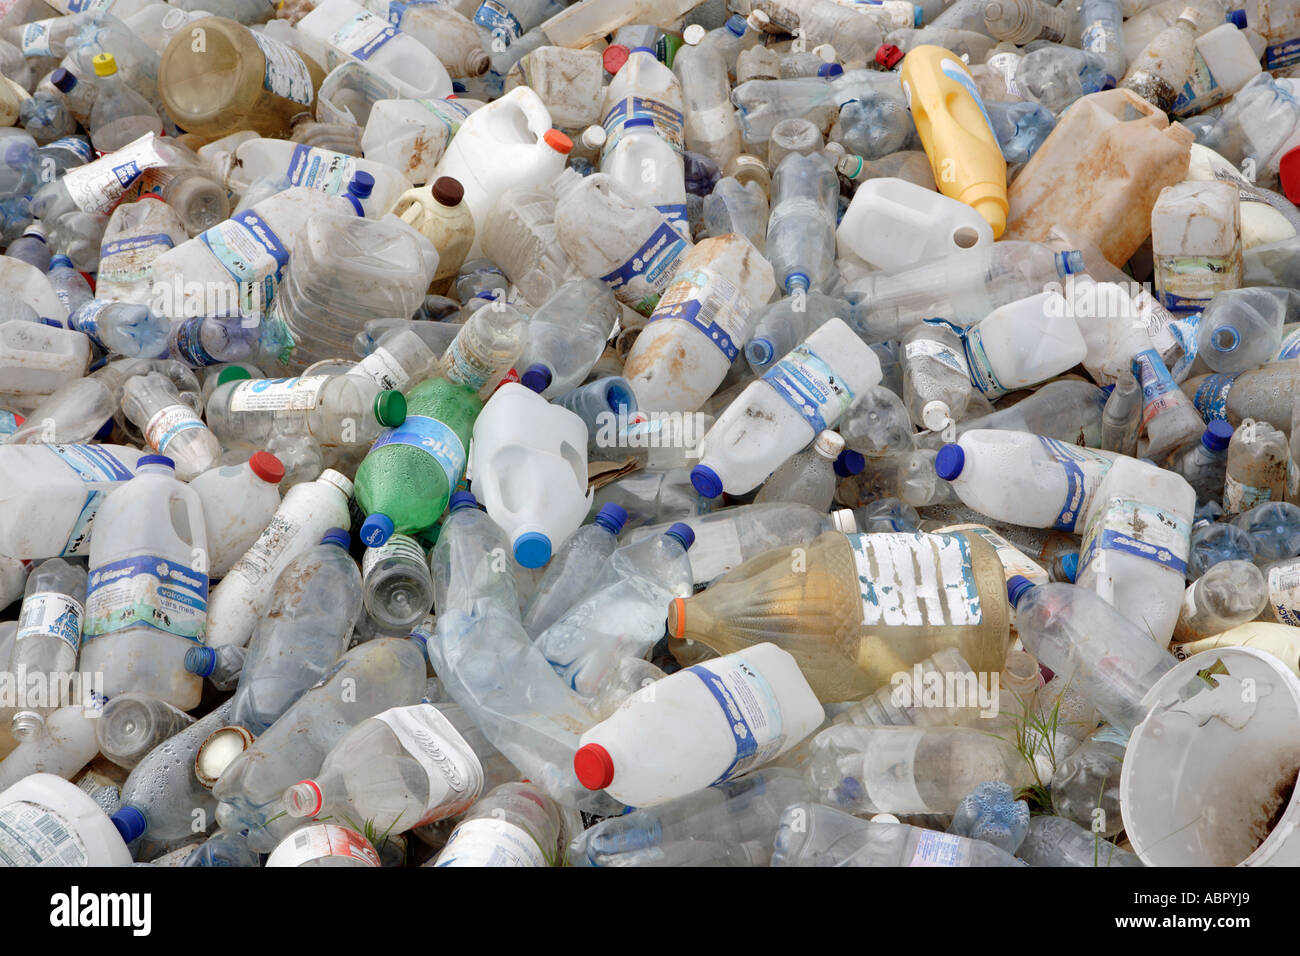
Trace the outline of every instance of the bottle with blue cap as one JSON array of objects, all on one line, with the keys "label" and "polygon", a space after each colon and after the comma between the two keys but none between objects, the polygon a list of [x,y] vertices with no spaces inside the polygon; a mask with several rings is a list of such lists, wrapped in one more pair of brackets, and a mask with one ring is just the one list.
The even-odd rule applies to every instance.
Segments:
[{"label": "bottle with blue cap", "polygon": [[74,268],[72,260],[64,255],[56,255],[50,259],[47,277],[56,294],[69,315],[91,300],[93,295],[89,284],[83,275]]},{"label": "bottle with blue cap", "polygon": [[768,302],[776,288],[772,266],[747,238],[735,234],[706,238],[689,250],[624,362],[623,372],[636,394],[638,407],[646,410],[691,412],[700,409],[720,386],[751,333],[756,308]]},{"label": "bottle with blue cap", "polygon": [[83,671],[103,674],[103,692],[109,696],[132,691],[150,694],[188,712],[199,704],[202,680],[184,669],[184,657],[190,647],[205,643],[209,589],[207,542],[202,505],[197,493],[178,480],[172,459],[159,455],[146,455],[136,463],[136,475],[106,500],[97,515],[91,544],[81,663]]},{"label": "bottle with blue cap", "polygon": [[834,167],[819,153],[808,155],[790,153],[781,161],[773,175],[771,191],[771,207],[765,251],[774,271],[777,285],[787,295],[821,289],[831,274],[836,254],[835,234],[839,186]]},{"label": "bottle with blue cap", "polygon": [[601,507],[591,524],[584,525],[570,535],[556,550],[533,596],[524,609],[522,623],[529,636],[535,638],[558,619],[584,596],[599,577],[618,546],[618,538],[627,519],[626,509],[611,501]]},{"label": "bottle with blue cap", "polygon": [[753,503],[781,502],[808,505],[822,512],[829,510],[834,497],[837,475],[835,466],[845,448],[844,439],[837,433],[828,429],[818,434],[811,446],[793,456],[775,470],[762,486]]},{"label": "bottle with blue cap", "polygon": [[693,593],[694,577],[688,552],[695,540],[694,531],[685,523],[676,523],[663,534],[617,549],[587,595],[538,635],[534,643],[560,677],[582,698],[592,700],[600,691],[621,657],[644,657],[663,634],[663,608],[670,601]]},{"label": "bottle with blue cap", "polygon": [[[129,866],[132,861],[131,853],[100,805],[74,782],[47,771],[31,773],[0,792],[0,826],[6,835],[5,843],[6,853],[15,865],[51,867],[98,866]],[[50,834],[64,834],[61,840],[51,841]]]},{"label": "bottle with blue cap", "polygon": [[[51,688],[58,688],[61,677],[74,671],[80,648],[86,591],[86,570],[78,563],[70,563],[60,558],[52,558],[35,567],[27,579],[11,653],[6,664],[11,674],[23,673],[45,679]],[[12,717],[12,733],[20,742],[44,733],[46,712],[72,701],[54,699],[38,705],[21,707]]]},{"label": "bottle with blue cap", "polygon": [[601,461],[608,452],[609,436],[618,434],[622,429],[619,421],[628,422],[638,410],[637,399],[629,381],[620,376],[603,376],[553,398],[554,403],[575,413],[582,419],[588,430],[588,461]]},{"label": "bottle with blue cap", "polygon": [[269,608],[250,640],[236,693],[232,720],[257,735],[262,733],[306,690],[316,684],[345,651],[362,608],[362,574],[348,552],[351,538],[345,529],[331,528],[320,538],[320,543],[297,557],[283,569],[275,583]]},{"label": "bottle with blue cap", "polygon": [[[96,297],[88,298],[69,315],[66,327],[84,333],[93,343],[106,352],[131,358],[155,359],[169,357],[169,340],[172,336],[173,326],[169,321],[153,312],[147,305]],[[186,320],[192,330],[202,331],[204,319]],[[244,350],[244,356],[251,352],[251,347]],[[242,320],[234,320],[237,325]]]},{"label": "bottle with blue cap", "polygon": [[815,330],[834,317],[843,317],[849,314],[848,303],[842,299],[811,291],[799,298],[783,295],[755,310],[754,332],[744,347],[745,358],[753,372],[761,375]]},{"label": "bottle with blue cap", "polygon": [[607,285],[597,278],[572,280],[563,284],[533,313],[527,324],[526,346],[516,363],[522,384],[550,400],[580,387],[599,359],[621,313],[617,300]]},{"label": "bottle with blue cap", "polygon": [[602,151],[602,159],[609,156],[623,139],[625,125],[632,119],[652,119],[654,131],[672,148],[679,151],[685,148],[683,129],[683,98],[681,85],[676,75],[658,59],[651,47],[637,46],[629,51],[625,62],[618,67],[613,78],[605,88],[601,111],[601,124],[607,132],[607,138]]},{"label": "bottle with blue cap", "polygon": [[1223,497],[1230,442],[1235,431],[1227,421],[1215,420],[1209,424],[1198,443],[1175,456],[1167,465],[1168,469],[1183,476],[1196,492],[1198,502],[1217,501]]},{"label": "bottle with blue cap", "polygon": [[207,679],[214,689],[225,692],[233,691],[237,685],[247,653],[247,648],[239,645],[227,644],[218,647],[204,646],[195,646],[188,651],[185,660],[185,667],[190,672]]},{"label": "bottle with blue cap", "polygon": [[510,541],[505,532],[481,509],[473,493],[458,490],[451,496],[449,514],[442,524],[438,538],[430,554],[429,563],[433,582],[434,608],[440,618],[454,611],[468,612],[476,600],[485,599],[492,601],[514,617],[518,617],[520,606],[516,586],[514,564],[510,559]]},{"label": "bottle with blue cap", "polygon": [[363,602],[370,619],[382,632],[397,635],[407,635],[428,614],[433,605],[433,587],[428,558],[422,544],[412,536],[394,534],[380,547],[367,549],[362,561]]}]

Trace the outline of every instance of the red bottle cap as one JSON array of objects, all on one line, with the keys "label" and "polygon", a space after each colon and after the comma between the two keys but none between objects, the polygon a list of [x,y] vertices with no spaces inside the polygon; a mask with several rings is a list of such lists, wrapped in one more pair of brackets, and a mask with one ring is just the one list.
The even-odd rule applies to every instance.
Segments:
[{"label": "red bottle cap", "polygon": [[1300,145],[1293,148],[1281,157],[1279,164],[1279,175],[1283,191],[1287,198],[1293,203],[1300,202]]},{"label": "red bottle cap", "polygon": [[257,451],[249,459],[250,467],[254,474],[266,483],[277,484],[284,478],[286,472],[283,464],[277,457],[267,451]]},{"label": "red bottle cap", "polygon": [[603,790],[613,781],[614,767],[612,759],[604,747],[598,744],[592,743],[579,747],[574,758],[574,771],[583,786],[590,790]]},{"label": "red bottle cap", "polygon": [[559,153],[566,154],[572,150],[573,146],[572,140],[566,134],[559,130],[552,128],[544,133],[543,138],[544,142],[554,150]]},{"label": "red bottle cap", "polygon": [[875,53],[875,62],[884,69],[891,70],[903,59],[904,55],[900,48],[891,44],[882,44]]},{"label": "red bottle cap", "polygon": [[630,54],[630,49],[621,44],[614,44],[607,47],[602,55],[602,63],[605,71],[612,75],[616,74],[626,62]]}]

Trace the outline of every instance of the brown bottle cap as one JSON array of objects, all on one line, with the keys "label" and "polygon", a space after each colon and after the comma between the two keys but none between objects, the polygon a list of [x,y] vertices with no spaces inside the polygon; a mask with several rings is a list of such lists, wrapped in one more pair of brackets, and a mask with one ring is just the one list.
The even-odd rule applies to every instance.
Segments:
[{"label": "brown bottle cap", "polygon": [[431,191],[434,199],[439,203],[448,207],[453,207],[461,203],[463,199],[464,191],[462,184],[457,180],[451,177],[444,176],[439,178],[433,183]]},{"label": "brown bottle cap", "polygon": [[196,755],[194,767],[197,780],[205,789],[211,789],[228,766],[253,743],[254,737],[245,727],[234,725],[230,725],[214,731],[201,745]]}]

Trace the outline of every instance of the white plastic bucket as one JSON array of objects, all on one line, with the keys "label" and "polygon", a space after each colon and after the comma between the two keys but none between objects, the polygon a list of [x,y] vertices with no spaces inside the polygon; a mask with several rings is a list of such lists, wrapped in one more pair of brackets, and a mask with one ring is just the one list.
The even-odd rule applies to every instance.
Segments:
[{"label": "white plastic bucket", "polygon": [[[1121,774],[1121,808],[1127,836],[1138,856],[1149,866],[1300,866],[1300,839],[1294,836],[1300,813],[1295,787],[1300,764],[1300,680],[1276,656],[1250,648],[1228,647],[1196,654],[1164,674],[1143,700],[1151,711],[1131,734]],[[1227,672],[1213,674],[1216,688],[1196,675],[1221,661]]]}]

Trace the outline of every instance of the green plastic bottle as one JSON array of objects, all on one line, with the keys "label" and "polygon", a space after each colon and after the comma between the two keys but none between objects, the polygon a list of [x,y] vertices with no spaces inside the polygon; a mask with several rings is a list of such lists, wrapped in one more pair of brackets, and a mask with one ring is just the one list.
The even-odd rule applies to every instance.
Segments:
[{"label": "green plastic bottle", "polygon": [[393,533],[414,534],[432,526],[442,515],[464,471],[473,425],[483,405],[472,388],[437,377],[425,381],[407,393],[407,417],[400,426],[386,430],[375,442],[357,470],[355,482],[355,499],[367,516],[359,535],[368,547],[380,547]]}]

